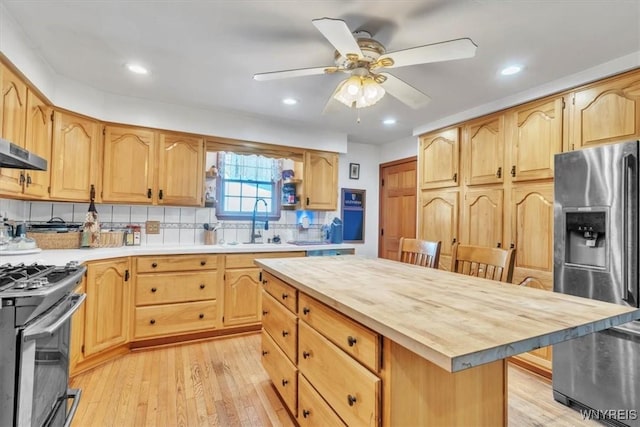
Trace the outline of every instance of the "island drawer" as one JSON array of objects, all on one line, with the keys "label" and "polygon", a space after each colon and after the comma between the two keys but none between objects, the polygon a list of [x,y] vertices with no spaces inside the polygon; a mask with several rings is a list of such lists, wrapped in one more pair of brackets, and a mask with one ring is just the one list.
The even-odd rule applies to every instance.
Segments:
[{"label": "island drawer", "polygon": [[299,322],[299,356],[298,367],[300,371],[327,402],[348,425],[363,425],[378,426],[380,418],[380,406],[381,380],[346,353],[303,322]]},{"label": "island drawer", "polygon": [[296,257],[304,257],[306,252],[264,252],[262,253],[253,253],[237,254],[225,255],[225,268],[238,268],[257,267],[253,260],[260,258],[273,258]]},{"label": "island drawer", "polygon": [[300,427],[320,427],[333,426],[338,427],[342,426],[347,427],[344,423],[300,372],[298,375],[298,403],[299,411],[297,420]]},{"label": "island drawer", "polygon": [[296,316],[290,312],[270,295],[263,291],[262,302],[262,326],[271,336],[293,363],[296,363],[297,341],[298,336],[297,331],[297,325],[298,321]]},{"label": "island drawer", "polygon": [[291,412],[295,415],[297,408],[297,379],[298,371],[265,330],[262,330],[262,364],[283,400]]},{"label": "island drawer", "polygon": [[289,309],[293,313],[297,313],[297,290],[276,277],[268,273],[263,271],[262,278],[263,289]]},{"label": "island drawer", "polygon": [[152,306],[136,307],[135,313],[134,338],[142,338],[166,335],[208,329],[212,329],[216,327],[216,301],[206,301]]},{"label": "island drawer", "polygon": [[218,262],[218,254],[200,254],[198,255],[148,256],[136,257],[136,263],[137,273],[163,272],[174,271],[205,270],[216,269]]},{"label": "island drawer", "polygon": [[381,339],[380,335],[339,313],[322,303],[300,292],[299,297],[299,317],[343,350],[374,372],[378,372],[380,368],[381,352]]},{"label": "island drawer", "polygon": [[135,304],[138,306],[179,302],[183,302],[216,299],[216,287],[217,275],[216,271],[208,271],[210,272],[176,273],[156,274],[138,275],[136,279],[135,294]]}]

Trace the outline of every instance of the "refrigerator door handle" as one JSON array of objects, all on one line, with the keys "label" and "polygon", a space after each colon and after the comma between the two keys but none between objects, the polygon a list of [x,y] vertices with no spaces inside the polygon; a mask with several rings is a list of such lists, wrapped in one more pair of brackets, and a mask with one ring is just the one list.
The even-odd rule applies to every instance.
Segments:
[{"label": "refrigerator door handle", "polygon": [[630,287],[637,282],[636,266],[637,242],[633,239],[637,239],[635,231],[636,225],[635,221],[630,223],[630,213],[637,213],[637,178],[636,159],[634,154],[628,154],[623,157],[623,184],[622,188],[623,194],[623,245],[625,256],[624,261],[622,299],[627,302],[636,306],[638,303],[634,294],[637,291]]}]

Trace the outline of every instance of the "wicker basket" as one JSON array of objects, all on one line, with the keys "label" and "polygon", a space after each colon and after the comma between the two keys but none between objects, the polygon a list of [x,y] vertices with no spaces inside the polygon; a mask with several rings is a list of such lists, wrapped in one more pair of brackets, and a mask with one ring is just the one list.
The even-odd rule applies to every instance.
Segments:
[{"label": "wicker basket", "polygon": [[53,233],[49,232],[39,233],[28,232],[27,237],[35,240],[38,248],[45,249],[72,249],[79,248],[81,243],[81,232]]},{"label": "wicker basket", "polygon": [[125,233],[122,231],[100,231],[100,242],[99,247],[103,248],[106,247],[119,247],[124,245],[124,237]]}]

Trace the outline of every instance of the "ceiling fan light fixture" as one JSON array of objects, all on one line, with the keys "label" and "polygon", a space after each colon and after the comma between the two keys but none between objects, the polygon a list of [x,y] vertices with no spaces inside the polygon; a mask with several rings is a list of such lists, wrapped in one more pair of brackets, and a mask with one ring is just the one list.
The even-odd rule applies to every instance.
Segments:
[{"label": "ceiling fan light fixture", "polygon": [[382,86],[375,81],[371,76],[361,76],[353,75],[340,84],[334,96],[335,99],[349,107],[362,108],[368,107],[373,105],[379,101],[385,95],[385,91]]}]

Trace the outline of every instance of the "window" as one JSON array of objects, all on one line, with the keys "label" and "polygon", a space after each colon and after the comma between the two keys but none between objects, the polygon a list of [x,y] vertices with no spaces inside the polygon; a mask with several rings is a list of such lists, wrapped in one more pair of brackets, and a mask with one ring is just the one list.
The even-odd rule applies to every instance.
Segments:
[{"label": "window", "polygon": [[280,182],[282,170],[282,160],[253,155],[244,155],[221,151],[218,155],[218,164],[219,176],[216,188],[218,203],[215,216],[219,219],[251,219],[254,207],[259,199],[265,199],[266,207],[261,203],[256,206],[259,219],[263,219],[266,211],[269,219],[276,220],[280,218]]}]

